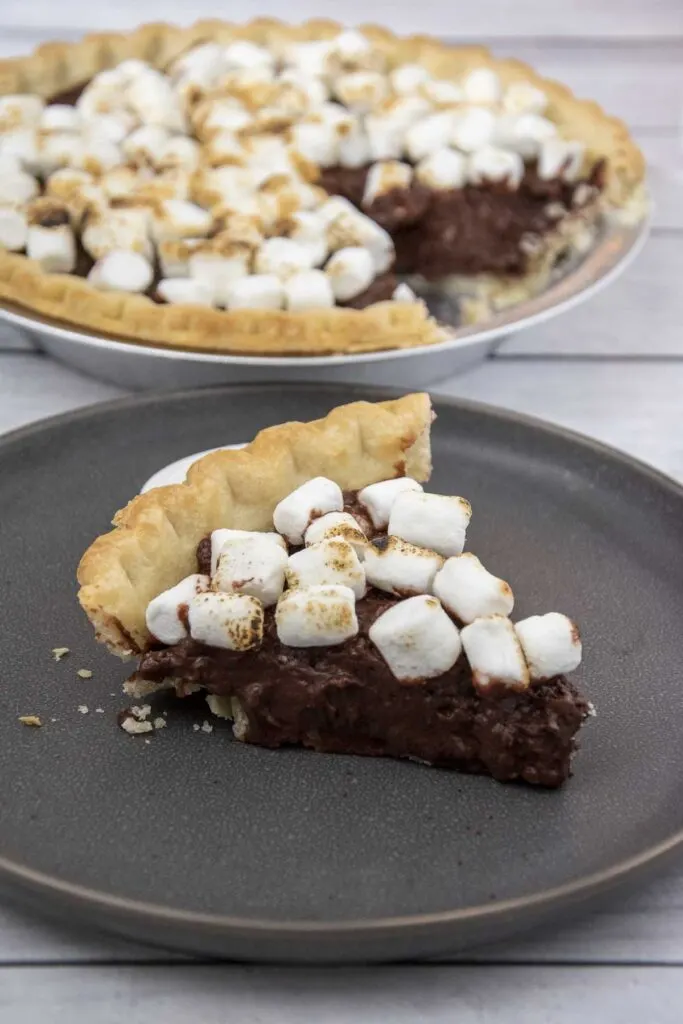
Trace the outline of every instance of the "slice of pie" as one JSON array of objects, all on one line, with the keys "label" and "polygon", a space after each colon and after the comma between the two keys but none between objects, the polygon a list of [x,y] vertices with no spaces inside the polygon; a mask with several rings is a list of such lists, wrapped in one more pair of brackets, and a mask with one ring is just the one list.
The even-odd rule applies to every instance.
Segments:
[{"label": "slice of pie", "polygon": [[604,217],[638,219],[644,215],[643,157],[622,123],[514,60],[497,60],[481,47],[450,47],[426,37],[400,38],[382,29],[345,30],[331,21],[316,21],[297,27],[261,19],[243,27],[207,20],[186,29],[156,24],[127,35],[95,35],[78,43],[44,46],[31,57],[0,62],[0,298],[62,321],[125,339],[219,351],[292,355],[366,351],[434,344],[445,336],[416,295],[437,287],[459,297],[463,320],[475,321],[543,289],[559,260],[587,249]]},{"label": "slice of pie", "polygon": [[322,420],[267,428],[243,450],[215,452],[191,466],[186,483],[155,489],[137,497],[115,517],[115,529],[95,540],[79,566],[80,601],[101,639],[118,655],[139,658],[138,668],[124,689],[137,698],[160,688],[174,688],[180,697],[204,689],[212,712],[233,719],[237,739],[269,747],[297,744],[319,751],[409,758],[436,765],[556,788],[569,777],[577,733],[592,708],[565,675],[581,662],[581,642],[575,624],[560,613],[541,614],[512,623],[513,590],[463,547],[472,510],[464,497],[432,494],[422,489],[431,472],[430,442],[431,406],[426,394],[375,404],[361,402],[337,408]]}]

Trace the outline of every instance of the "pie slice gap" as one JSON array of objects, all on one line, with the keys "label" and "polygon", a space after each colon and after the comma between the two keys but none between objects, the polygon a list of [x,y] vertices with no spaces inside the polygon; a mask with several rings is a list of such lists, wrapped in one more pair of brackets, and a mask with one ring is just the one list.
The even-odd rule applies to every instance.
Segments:
[{"label": "pie slice gap", "polygon": [[114,519],[114,529],[94,541],[79,563],[79,600],[101,640],[118,656],[137,659],[137,668],[123,689],[137,699],[160,689],[174,689],[180,698],[203,690],[212,713],[232,720],[236,739],[270,748],[296,744],[321,752],[407,758],[431,765],[556,788],[569,778],[579,730],[594,709],[567,676],[581,662],[581,640],[575,623],[563,613],[547,612],[513,622],[513,589],[464,547],[472,509],[464,496],[433,494],[424,488],[431,472],[430,429],[433,415],[428,394],[412,394],[393,401],[339,406],[321,420],[268,427],[243,449],[214,452],[192,465],[185,483],[157,488],[133,499]]}]

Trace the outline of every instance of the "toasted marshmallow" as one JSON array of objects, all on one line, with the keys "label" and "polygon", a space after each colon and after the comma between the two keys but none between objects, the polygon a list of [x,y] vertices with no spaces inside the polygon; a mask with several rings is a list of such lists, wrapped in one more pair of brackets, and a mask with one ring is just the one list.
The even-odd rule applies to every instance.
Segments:
[{"label": "toasted marshmallow", "polygon": [[159,243],[157,250],[162,276],[166,278],[185,278],[190,277],[189,259],[203,243],[203,239],[184,239],[182,240],[167,240]]},{"label": "toasted marshmallow", "polygon": [[378,105],[388,95],[388,85],[385,76],[378,72],[368,71],[356,71],[338,77],[334,84],[335,94],[346,107],[360,114],[365,114]]},{"label": "toasted marshmallow", "polygon": [[379,616],[369,629],[369,638],[379,651],[393,675],[401,682],[410,683],[439,676],[451,669],[460,655],[462,647],[458,630],[441,607],[436,598],[423,594],[398,603]]},{"label": "toasted marshmallow", "polygon": [[336,196],[329,199],[319,208],[318,213],[327,223],[327,238],[330,249],[337,250],[349,247],[360,247],[366,249],[371,255],[374,262],[376,275],[387,271],[395,260],[395,251],[393,241],[390,235],[369,217],[359,211],[343,197]]},{"label": "toasted marshmallow", "polygon": [[146,291],[152,283],[153,277],[153,268],[146,258],[139,253],[126,251],[113,251],[104,256],[101,260],[97,261],[88,275],[88,281],[100,290],[121,292],[138,293]]},{"label": "toasted marshmallow", "polygon": [[542,615],[532,616],[515,624],[515,630],[527,661],[532,681],[539,682],[573,671],[580,664],[582,656],[582,645],[577,626],[566,616],[559,613],[549,613]]},{"label": "toasted marshmallow", "polygon": [[84,124],[86,128],[95,125],[99,134],[120,147],[125,139],[135,128],[138,122],[134,115],[126,111],[117,111],[109,114],[100,114],[94,119],[85,119]]},{"label": "toasted marshmallow", "polygon": [[306,248],[310,251],[314,266],[320,266],[325,260],[328,254],[327,233],[327,222],[317,211],[296,211],[289,220],[287,231],[288,237]]},{"label": "toasted marshmallow", "polygon": [[418,163],[415,173],[417,178],[420,183],[434,190],[444,190],[462,188],[466,182],[467,172],[467,163],[463,154],[449,147],[442,147],[429,155]]},{"label": "toasted marshmallow", "polygon": [[232,131],[221,131],[211,136],[211,138],[205,141],[202,150],[202,156],[206,164],[211,167],[219,167],[223,165],[238,165],[244,162],[245,156],[245,149],[243,143]]},{"label": "toasted marshmallow", "polygon": [[490,143],[494,137],[496,129],[496,117],[489,109],[474,107],[466,110],[454,116],[452,130],[448,141],[459,150],[467,153],[471,153]]},{"label": "toasted marshmallow", "polygon": [[371,205],[376,199],[380,198],[395,189],[409,189],[413,178],[413,170],[411,166],[405,163],[397,161],[387,161],[374,164],[369,170],[366,180],[362,203],[366,206]]},{"label": "toasted marshmallow", "polygon": [[211,532],[211,572],[212,578],[216,572],[219,558],[224,547],[229,547],[235,540],[247,540],[257,537],[262,541],[267,541],[286,554],[287,550],[287,543],[280,534],[273,532],[250,531],[234,529],[221,528]]},{"label": "toasted marshmallow", "polygon": [[178,81],[184,76],[191,75],[197,72],[204,73],[210,77],[217,76],[226,67],[225,52],[225,47],[217,43],[208,42],[193,47],[175,59],[169,70],[172,79]]},{"label": "toasted marshmallow", "polygon": [[33,199],[39,191],[37,182],[31,175],[23,171],[10,171],[3,172],[0,176],[0,204],[21,206]]},{"label": "toasted marshmallow", "polygon": [[328,261],[325,268],[335,298],[339,301],[348,301],[365,292],[376,276],[375,264],[371,253],[365,248],[357,246],[342,248],[335,252]]},{"label": "toasted marshmallow", "polygon": [[10,132],[16,129],[35,127],[39,123],[44,107],[44,101],[37,96],[26,94],[13,94],[0,97],[0,133]]},{"label": "toasted marshmallow", "polygon": [[524,174],[524,164],[522,158],[518,153],[488,145],[471,153],[467,168],[469,181],[475,184],[487,181],[493,182],[504,181],[512,188],[517,188]]},{"label": "toasted marshmallow", "polygon": [[253,170],[237,166],[225,166],[200,173],[201,188],[210,195],[215,203],[222,202],[231,202],[235,204],[235,212],[244,211],[245,201],[252,198],[257,186],[257,180]]},{"label": "toasted marshmallow", "polygon": [[[94,134],[84,134],[79,147],[69,162],[71,166],[82,169],[94,175],[100,175],[122,163],[121,149],[106,136],[96,133]],[[61,137],[55,135],[48,137],[54,139]]]},{"label": "toasted marshmallow", "polygon": [[210,646],[236,651],[247,651],[259,646],[263,637],[263,606],[257,598],[247,595],[209,591],[195,596],[190,602],[188,619],[190,635],[195,640]]},{"label": "toasted marshmallow", "polygon": [[26,248],[27,256],[39,263],[44,271],[54,273],[68,273],[74,270],[76,262],[76,247],[75,238],[71,227],[67,224],[61,224],[55,227],[45,227],[38,225],[28,226]]},{"label": "toasted marshmallow", "polygon": [[43,132],[52,132],[56,131],[77,132],[81,126],[81,115],[78,109],[73,106],[62,104],[54,104],[44,108],[39,119],[39,129]]},{"label": "toasted marshmallow", "polygon": [[156,165],[161,171],[176,168],[182,168],[186,170],[193,170],[199,165],[201,148],[197,141],[185,136],[173,136],[163,145],[156,159]]},{"label": "toasted marshmallow", "polygon": [[315,259],[314,251],[290,238],[274,237],[265,240],[255,255],[255,272],[261,274],[273,274],[283,280],[302,270],[307,270],[313,267]]},{"label": "toasted marshmallow", "polygon": [[307,588],[311,586],[339,585],[351,588],[357,600],[364,597],[367,589],[364,569],[354,549],[346,540],[339,538],[329,538],[310,545],[290,556],[287,564],[286,573],[287,584],[292,589]]},{"label": "toasted marshmallow", "polygon": [[529,113],[542,115],[547,107],[548,101],[546,93],[527,82],[519,81],[510,84],[503,95],[502,106],[506,114],[517,115]]},{"label": "toasted marshmallow", "polygon": [[288,562],[286,552],[266,535],[256,533],[250,536],[233,538],[223,542],[218,559],[216,571],[212,578],[212,589],[228,593],[246,594],[259,599],[265,608],[275,604],[284,590],[285,572]]},{"label": "toasted marshmallow", "polygon": [[575,181],[581,170],[584,154],[584,147],[581,142],[569,141],[557,138],[550,138],[541,143],[538,158],[538,171],[539,177],[545,180],[561,177],[569,181]]},{"label": "toasted marshmallow", "polygon": [[208,138],[215,133],[224,132],[236,133],[250,127],[254,121],[252,115],[232,102],[213,102],[201,124],[201,135]]},{"label": "toasted marshmallow", "polygon": [[351,514],[344,512],[331,512],[314,520],[305,532],[304,541],[307,547],[327,539],[342,539],[351,545],[362,562],[370,542],[357,521]]},{"label": "toasted marshmallow", "polygon": [[179,97],[174,94],[170,80],[155,71],[150,71],[134,78],[125,89],[125,99],[127,107],[136,115],[143,124],[163,126],[173,131],[181,132],[185,130],[185,119]]},{"label": "toasted marshmallow", "polygon": [[365,130],[360,125],[356,125],[339,139],[338,156],[340,166],[348,168],[360,168],[370,162],[372,156],[369,138]]},{"label": "toasted marshmallow", "polygon": [[341,69],[341,61],[339,57],[334,51],[334,45],[330,39],[292,44],[288,49],[285,55],[286,64],[303,74],[318,78],[327,79]]},{"label": "toasted marshmallow", "polygon": [[327,85],[323,79],[315,76],[306,74],[294,68],[290,68],[283,71],[280,75],[278,81],[290,84],[295,86],[303,92],[307,96],[310,107],[317,107],[326,102],[329,98],[329,90]]},{"label": "toasted marshmallow", "polygon": [[[101,176],[99,183],[102,190],[108,199],[116,199],[131,196],[141,183],[140,173],[135,169],[127,166],[120,166],[111,169]],[[58,172],[51,177],[50,182],[59,175],[69,173],[68,169],[67,171]],[[79,172],[85,174],[88,172]]]},{"label": "toasted marshmallow", "polygon": [[340,137],[336,130],[334,124],[317,121],[303,121],[290,128],[290,142],[294,153],[304,160],[316,166],[327,167],[335,165],[338,161]]},{"label": "toasted marshmallow", "polygon": [[494,615],[486,617],[478,618],[461,630],[460,637],[473,674],[473,684],[478,691],[484,693],[493,688],[501,686],[516,690],[526,690],[529,684],[529,672],[520,643],[512,623],[509,619],[501,615]]},{"label": "toasted marshmallow", "polygon": [[434,114],[414,123],[405,133],[405,145],[406,151],[413,162],[419,161],[430,154],[448,145],[453,133],[454,123],[454,117],[449,111]]},{"label": "toasted marshmallow", "polygon": [[420,86],[420,95],[430,102],[429,103],[438,108],[458,106],[465,98],[464,91],[457,83],[446,80],[427,80]]},{"label": "toasted marshmallow", "polygon": [[537,114],[529,114],[499,118],[495,133],[495,141],[500,145],[517,153],[526,158],[531,158],[538,154],[542,144],[548,140],[557,137],[557,128],[553,122]]},{"label": "toasted marshmallow", "polygon": [[432,550],[411,544],[398,537],[390,536],[385,547],[381,550],[370,546],[365,554],[364,565],[368,584],[400,597],[416,594],[430,593],[433,580],[443,563],[443,558]]},{"label": "toasted marshmallow", "polygon": [[38,173],[42,170],[39,152],[38,138],[34,128],[20,128],[0,135],[0,155],[5,159],[12,158],[19,163],[19,168],[32,173]]},{"label": "toasted marshmallow", "polygon": [[[10,251],[18,252],[26,248],[28,227],[25,213],[13,207],[0,207],[0,248]],[[0,181],[2,176],[0,171]]]},{"label": "toasted marshmallow", "polygon": [[284,288],[281,279],[273,274],[254,274],[226,284],[225,292],[226,303],[227,309],[252,309],[275,310],[282,309],[284,302]]},{"label": "toasted marshmallow", "polygon": [[224,217],[219,206],[214,210],[215,218],[220,229],[215,238],[215,242],[237,245],[244,245],[254,250],[259,247],[263,239],[263,235],[258,225],[256,218],[228,211]]},{"label": "toasted marshmallow", "polygon": [[375,52],[369,39],[356,29],[348,29],[343,31],[331,40],[332,52],[340,58],[345,67],[371,67],[373,59],[377,62],[381,57]]},{"label": "toasted marshmallow", "polygon": [[188,636],[187,622],[189,606],[195,595],[208,591],[210,584],[209,576],[193,574],[186,577],[173,587],[161,593],[148,604],[146,611],[146,625],[152,636],[163,644],[175,645]]},{"label": "toasted marshmallow", "polygon": [[159,157],[163,152],[171,137],[167,129],[158,125],[144,125],[131,132],[122,144],[122,152],[128,160],[140,165],[148,164],[155,166]]},{"label": "toasted marshmallow", "polygon": [[281,644],[293,647],[318,647],[340,644],[358,634],[358,624],[355,608],[355,596],[353,590],[343,585],[316,585],[307,588],[287,591],[278,602],[275,614],[277,634]]},{"label": "toasted marshmallow", "polygon": [[388,528],[389,534],[419,546],[428,547],[446,557],[460,554],[464,547],[466,532],[471,516],[471,506],[464,498],[407,490],[397,496],[391,509]]},{"label": "toasted marshmallow", "polygon": [[202,281],[190,278],[175,277],[167,279],[162,279],[158,284],[156,290],[160,298],[168,304],[181,304],[205,306],[214,306],[214,292],[210,285]]},{"label": "toasted marshmallow", "polygon": [[394,92],[400,95],[411,94],[417,91],[421,85],[429,80],[429,72],[422,66],[418,64],[403,64],[391,71],[389,75],[389,81]]},{"label": "toasted marshmallow", "polygon": [[275,61],[273,56],[268,49],[257,45],[246,40],[237,40],[226,47],[224,53],[224,60],[228,69],[247,70],[264,66],[269,67],[274,66]]},{"label": "toasted marshmallow", "polygon": [[492,105],[497,103],[500,99],[502,91],[500,79],[492,69],[482,67],[474,69],[466,74],[461,81],[462,88],[467,101],[473,104]]},{"label": "toasted marshmallow", "polygon": [[229,286],[236,281],[250,275],[251,251],[247,246],[235,245],[232,253],[218,253],[200,251],[189,255],[188,262],[189,276],[209,286],[213,292],[215,304],[222,306],[227,305],[229,298]]},{"label": "toasted marshmallow", "polygon": [[213,223],[212,214],[196,204],[182,199],[170,199],[161,201],[158,211],[154,211],[152,219],[152,233],[157,241],[172,238],[186,238],[199,237],[207,235]]},{"label": "toasted marshmallow", "polygon": [[343,495],[340,487],[333,480],[320,476],[309,480],[297,488],[278,503],[273,514],[273,522],[276,530],[285,537],[290,544],[299,545],[303,543],[306,530],[315,519],[330,512],[341,512],[343,508]]},{"label": "toasted marshmallow", "polygon": [[434,579],[433,592],[449,612],[465,623],[469,623],[482,616],[498,615],[509,616],[514,606],[514,597],[509,584],[488,572],[477,557],[469,552],[447,559],[443,566]]},{"label": "toasted marshmallow", "polygon": [[86,251],[95,259],[101,259],[110,252],[119,250],[139,252],[148,258],[152,257],[152,247],[149,239],[147,214],[144,210],[132,209],[106,209],[87,219],[82,235],[82,244]]},{"label": "toasted marshmallow", "polygon": [[420,301],[420,300],[414,291],[406,283],[402,282],[397,285],[397,286],[392,294],[392,300],[401,303],[412,303]]},{"label": "toasted marshmallow", "polygon": [[290,311],[297,312],[308,310],[329,308],[335,306],[335,297],[329,279],[323,271],[314,269],[295,273],[284,282],[284,294],[285,308]]},{"label": "toasted marshmallow", "polygon": [[418,482],[409,477],[398,477],[393,479],[382,481],[368,486],[359,491],[357,496],[359,501],[367,511],[375,528],[382,530],[388,527],[392,508],[399,495],[406,491],[422,492],[423,488]]}]

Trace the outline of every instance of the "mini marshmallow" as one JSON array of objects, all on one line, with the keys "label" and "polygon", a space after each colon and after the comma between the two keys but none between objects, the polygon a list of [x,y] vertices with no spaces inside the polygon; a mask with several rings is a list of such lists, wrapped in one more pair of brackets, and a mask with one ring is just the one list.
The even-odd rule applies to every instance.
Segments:
[{"label": "mini marshmallow", "polygon": [[415,171],[418,182],[434,190],[442,190],[462,188],[466,182],[467,170],[466,158],[461,153],[447,146],[437,150],[419,162]]},{"label": "mini marshmallow", "polygon": [[393,675],[401,682],[410,683],[440,676],[451,669],[460,655],[462,647],[458,630],[441,607],[437,599],[427,595],[419,595],[397,603],[378,617],[369,629],[369,638],[379,651]]},{"label": "mini marshmallow", "polygon": [[286,573],[287,584],[291,590],[317,586],[337,585],[349,587],[354,592],[356,599],[363,599],[367,589],[364,569],[352,545],[342,538],[329,538],[308,546],[290,556],[287,564]]},{"label": "mini marshmallow", "polygon": [[338,55],[334,53],[334,45],[332,40],[327,39],[317,41],[305,42],[293,44],[288,48],[285,56],[287,65],[297,69],[300,73],[319,78],[326,79],[341,69],[341,62]]},{"label": "mini marshmallow", "polygon": [[485,182],[493,182],[504,181],[512,188],[517,188],[524,174],[524,162],[518,153],[487,145],[471,154],[467,168],[469,181],[475,184]]},{"label": "mini marshmallow", "polygon": [[346,107],[360,114],[365,114],[378,105],[388,95],[388,89],[386,77],[378,72],[368,71],[355,71],[337,78],[334,84],[335,94]]},{"label": "mini marshmallow", "polygon": [[188,619],[190,633],[193,639],[209,646],[236,651],[247,651],[259,646],[263,637],[264,614],[261,602],[253,596],[210,591],[195,596],[190,603]]},{"label": "mini marshmallow", "polygon": [[362,126],[356,125],[339,139],[338,156],[340,166],[348,168],[356,168],[364,166],[371,161],[371,150],[369,138]]},{"label": "mini marshmallow", "polygon": [[392,300],[401,303],[412,303],[420,301],[416,294],[409,285],[401,281],[397,286],[392,294]]},{"label": "mini marshmallow", "polygon": [[17,252],[22,250],[26,247],[28,227],[25,213],[12,207],[0,207],[0,248],[10,251]]},{"label": "mini marshmallow", "polygon": [[406,491],[422,492],[423,488],[417,481],[409,477],[399,477],[369,485],[358,492],[358,500],[365,508],[369,514],[375,528],[382,530],[388,527],[391,511],[396,500],[400,494]]},{"label": "mini marshmallow", "polygon": [[446,557],[460,554],[464,547],[466,531],[471,517],[471,506],[464,498],[407,490],[398,495],[391,509],[388,530],[389,534],[421,547],[428,547]]},{"label": "mini marshmallow", "polygon": [[395,252],[393,241],[389,233],[374,222],[371,218],[360,212],[348,201],[342,197],[336,196],[327,200],[317,211],[327,223],[327,238],[330,249],[337,250],[349,247],[360,247],[367,250],[372,256],[376,274],[382,274],[388,270],[394,262]]},{"label": "mini marshmallow", "polygon": [[374,55],[371,42],[360,31],[353,29],[348,29],[343,31],[331,40],[333,52],[341,59],[345,66],[362,65],[366,67],[365,62]]},{"label": "mini marshmallow", "polygon": [[265,608],[275,604],[284,590],[285,572],[288,562],[286,551],[270,539],[267,535],[256,533],[250,536],[233,538],[223,542],[220,551],[215,572],[212,578],[212,589],[228,593],[246,594],[259,599]]},{"label": "mini marshmallow", "polygon": [[201,147],[196,140],[183,136],[173,136],[163,145],[156,158],[157,167],[161,170],[173,168],[184,168],[188,170],[194,170],[200,162]]},{"label": "mini marshmallow", "polygon": [[273,274],[283,280],[302,270],[307,270],[313,267],[315,259],[315,251],[290,238],[274,237],[265,240],[256,253],[254,265],[257,274]]},{"label": "mini marshmallow", "polygon": [[70,226],[65,223],[55,227],[29,226],[27,233],[26,252],[29,259],[36,260],[41,266],[44,271],[52,273],[68,273],[74,270],[76,262],[76,246],[74,234]]},{"label": "mini marshmallow", "polygon": [[357,635],[358,631],[354,592],[348,587],[340,585],[317,586],[287,591],[277,604],[275,615],[278,638],[283,645],[294,647],[319,647],[340,644]]},{"label": "mini marshmallow", "polygon": [[138,252],[114,251],[107,254],[95,264],[88,275],[88,281],[100,290],[107,291],[138,293],[146,291],[153,279],[153,269],[150,263]]},{"label": "mini marshmallow", "polygon": [[214,302],[214,294],[211,286],[202,281],[189,278],[175,277],[159,281],[156,290],[159,297],[168,304],[183,304],[205,306],[212,306]]},{"label": "mini marshmallow", "polygon": [[530,113],[516,116],[508,116],[500,118],[496,126],[495,141],[500,145],[517,153],[526,158],[532,158],[538,153],[542,144],[548,140],[557,137],[557,129],[553,122],[537,114]]},{"label": "mini marshmallow", "polygon": [[251,251],[248,247],[236,245],[232,254],[207,252],[198,252],[190,255],[187,261],[189,276],[209,286],[212,290],[215,304],[225,307],[229,300],[229,286],[235,282],[249,275],[251,256]]},{"label": "mini marshmallow", "polygon": [[451,139],[454,127],[454,116],[449,112],[434,113],[410,126],[406,132],[404,141],[407,153],[413,162],[417,162],[432,153],[448,145]]},{"label": "mini marshmallow", "polygon": [[321,78],[305,74],[295,69],[290,68],[283,71],[279,76],[278,82],[288,83],[295,86],[305,93],[308,98],[310,106],[317,107],[326,102],[329,98],[329,91],[327,85]]},{"label": "mini marshmallow", "polygon": [[0,204],[21,206],[33,199],[39,191],[37,182],[31,175],[23,171],[8,171],[0,175]]},{"label": "mini marshmallow", "polygon": [[194,47],[182,54],[174,61],[170,70],[171,75],[176,81],[183,76],[197,72],[204,72],[209,76],[216,76],[226,67],[225,54],[225,48],[217,43],[207,42]]},{"label": "mini marshmallow", "polygon": [[449,612],[465,623],[470,623],[479,617],[497,614],[509,617],[514,605],[514,597],[509,584],[488,572],[477,557],[469,552],[447,559],[443,566],[434,579],[433,592]]},{"label": "mini marshmallow", "polygon": [[164,644],[175,645],[188,636],[187,619],[190,602],[198,594],[209,590],[210,582],[209,577],[201,574],[193,574],[186,577],[173,587],[161,593],[148,604],[146,611],[146,624],[149,631],[155,639]]},{"label": "mini marshmallow", "polygon": [[510,84],[503,95],[502,104],[503,109],[507,114],[516,115],[528,113],[543,114],[548,104],[548,99],[544,92],[527,82],[519,81]]},{"label": "mini marshmallow", "polygon": [[582,645],[577,626],[566,616],[559,613],[549,613],[530,617],[517,623],[515,630],[528,664],[532,681],[541,682],[558,675],[569,673],[579,666],[582,656]]},{"label": "mini marshmallow", "polygon": [[434,577],[444,563],[442,557],[432,550],[411,544],[398,537],[390,536],[385,547],[381,550],[370,546],[365,553],[364,565],[368,584],[400,597],[416,594],[430,593]]},{"label": "mini marshmallow", "polygon": [[237,133],[251,126],[253,121],[252,115],[232,102],[213,102],[201,124],[201,131],[202,135],[209,137],[213,134],[219,132]]},{"label": "mini marshmallow", "polygon": [[233,132],[221,131],[205,141],[201,151],[202,156],[206,164],[211,167],[219,167],[223,165],[239,164],[244,160],[245,149],[243,143]]},{"label": "mini marshmallow", "polygon": [[194,203],[180,199],[168,199],[160,202],[158,211],[154,211],[152,219],[152,232],[157,241],[172,238],[199,237],[208,234],[213,222],[211,213]]},{"label": "mini marshmallow", "polygon": [[163,278],[190,278],[190,271],[189,262],[190,258],[198,247],[203,244],[204,239],[189,239],[177,240],[164,240],[156,247]]},{"label": "mini marshmallow", "polygon": [[32,173],[39,173],[41,163],[38,152],[38,140],[34,128],[21,128],[0,135],[0,154],[4,158],[14,157],[21,167],[14,169],[22,169]]},{"label": "mini marshmallow", "polygon": [[125,111],[117,111],[110,114],[101,114],[91,120],[85,119],[85,128],[95,125],[99,134],[119,146],[134,129],[137,123],[136,117]]},{"label": "mini marshmallow", "polygon": [[463,90],[459,85],[453,82],[445,80],[429,80],[424,82],[420,88],[420,94],[435,107],[451,107],[460,104],[465,99]]},{"label": "mini marshmallow", "polygon": [[118,250],[135,251],[151,259],[152,249],[148,233],[147,213],[143,210],[133,209],[107,209],[87,219],[82,235],[82,243],[85,250],[96,260],[104,257],[107,253]]},{"label": "mini marshmallow", "polygon": [[489,109],[473,107],[453,117],[453,126],[448,142],[460,150],[469,154],[492,142],[496,129],[496,117]]},{"label": "mini marshmallow", "polygon": [[18,129],[36,126],[40,120],[44,106],[44,101],[36,96],[28,94],[13,94],[0,97],[0,134]]},{"label": "mini marshmallow", "polygon": [[[139,186],[141,179],[138,171],[132,167],[120,166],[107,171],[101,178],[99,183],[102,190],[108,199],[122,198],[131,195]],[[59,172],[50,179],[50,183],[58,175],[65,172]]]},{"label": "mini marshmallow", "polygon": [[[84,134],[80,145],[76,152],[69,162],[71,166],[82,169],[94,175],[100,175],[122,163],[121,151],[117,145],[108,138],[100,134],[93,134]],[[56,134],[47,138],[59,138]]]},{"label": "mini marshmallow", "polygon": [[494,615],[486,617],[478,618],[462,629],[460,635],[463,647],[472,671],[474,687],[480,692],[485,693],[493,687],[501,686],[516,690],[526,690],[529,685],[529,673],[522,649],[511,621],[502,615]]},{"label": "mini marshmallow", "polygon": [[413,170],[411,166],[405,163],[397,161],[387,161],[373,164],[368,172],[362,201],[363,206],[369,206],[377,199],[396,189],[409,189],[413,178]]},{"label": "mini marshmallow", "polygon": [[228,309],[253,309],[278,310],[282,308],[284,303],[284,288],[281,279],[273,274],[254,274],[229,283],[225,286],[225,293],[226,305]]},{"label": "mini marshmallow", "polygon": [[329,260],[325,268],[325,272],[330,282],[335,298],[339,301],[348,301],[365,292],[375,278],[376,270],[371,253],[366,249],[358,246],[342,248],[335,252]]},{"label": "mini marshmallow", "polygon": [[17,155],[9,153],[3,153],[0,147],[0,174],[13,174],[22,172],[23,168],[21,161]]},{"label": "mini marshmallow", "polygon": [[335,297],[329,280],[323,271],[314,269],[295,273],[284,282],[284,294],[285,308],[290,311],[297,312],[309,310],[330,308],[335,305]]},{"label": "mini marshmallow", "polygon": [[288,229],[288,237],[304,246],[310,251],[314,266],[321,266],[328,254],[327,233],[327,224],[324,218],[316,211],[296,211],[289,220]]},{"label": "mini marshmallow", "polygon": [[368,138],[372,160],[399,159],[404,153],[404,135],[411,126],[425,117],[430,108],[428,101],[422,97],[415,95],[409,95],[398,97],[384,102],[365,118],[365,128]]},{"label": "mini marshmallow", "polygon": [[474,104],[492,105],[497,103],[500,99],[502,90],[500,80],[497,74],[491,69],[482,67],[474,69],[465,75],[461,81],[462,88],[467,101]]},{"label": "mini marshmallow", "polygon": [[255,68],[274,66],[275,61],[273,55],[265,48],[245,40],[238,40],[230,44],[225,48],[223,58],[227,68],[238,70],[249,70]]},{"label": "mini marshmallow", "polygon": [[391,86],[395,93],[401,95],[414,93],[421,85],[429,80],[429,72],[422,66],[418,64],[407,64],[401,65],[390,72],[389,79]]},{"label": "mini marshmallow", "polygon": [[45,108],[41,113],[39,124],[40,130],[44,132],[62,131],[75,132],[81,128],[81,115],[78,109],[72,106],[64,104],[53,104]]},{"label": "mini marshmallow", "polygon": [[333,538],[342,539],[351,545],[362,562],[370,542],[357,521],[351,514],[344,512],[330,512],[314,520],[305,532],[304,541],[307,546],[319,543],[324,540]]},{"label": "mini marshmallow", "polygon": [[538,158],[538,173],[540,178],[546,180],[561,176],[564,180],[573,181],[578,177],[582,166],[584,154],[584,147],[582,143],[555,138],[550,138],[541,143]]},{"label": "mini marshmallow", "polygon": [[305,533],[313,520],[330,512],[341,512],[343,508],[343,495],[340,487],[333,481],[325,477],[319,476],[305,482],[284,498],[276,506],[273,515],[273,522],[276,530],[285,537],[290,544],[297,545],[303,544]]},{"label": "mini marshmallow", "polygon": [[151,70],[134,78],[125,90],[125,105],[145,124],[162,126],[174,131],[183,132],[186,126],[179,98],[174,94],[171,81],[158,72]]},{"label": "mini marshmallow", "polygon": [[291,127],[289,138],[293,151],[306,161],[321,167],[327,167],[335,165],[338,161],[339,145],[339,136],[333,124],[310,121],[303,121]]},{"label": "mini marshmallow", "polygon": [[285,540],[280,534],[273,532],[250,531],[222,528],[212,531],[211,536],[211,575],[213,576],[216,572],[218,561],[224,546],[228,546],[237,540],[243,540],[257,537],[261,540],[267,541],[273,545],[279,550],[287,553],[287,546]]}]

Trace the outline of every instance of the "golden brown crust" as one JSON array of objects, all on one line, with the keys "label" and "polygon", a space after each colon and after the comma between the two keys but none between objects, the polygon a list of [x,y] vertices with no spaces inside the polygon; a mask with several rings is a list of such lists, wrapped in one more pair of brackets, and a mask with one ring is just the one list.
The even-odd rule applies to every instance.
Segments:
[{"label": "golden brown crust", "polygon": [[375,403],[360,402],[335,408],[323,419],[307,423],[294,422],[266,428],[243,450],[221,451],[204,457],[191,467],[186,483],[157,488],[135,498],[114,517],[114,530],[97,538],[82,557],[78,570],[79,600],[101,640],[122,657],[143,650],[149,639],[144,614],[150,599],[196,570],[196,546],[203,537],[220,527],[254,530],[272,529],[272,513],[277,502],[306,480],[321,474],[335,480],[343,489],[359,489],[379,480],[407,474],[423,482],[431,473],[430,437],[431,405],[428,394],[412,394],[394,401]]},{"label": "golden brown crust", "polygon": [[[425,346],[443,340],[444,335],[422,305],[386,302],[362,310],[340,309],[293,314],[252,310],[235,313],[189,306],[162,306],[140,295],[105,295],[77,276],[47,274],[25,257],[0,251],[0,298],[73,325],[131,341],[207,351],[262,355],[323,355]],[[163,68],[187,48],[208,38],[224,43],[237,38],[277,47],[290,41],[329,37],[341,32],[343,25],[323,18],[292,27],[274,19],[258,19],[242,26],[216,20],[202,20],[187,28],[158,23],[145,25],[130,34],[97,33],[75,43],[51,43],[40,47],[29,57],[0,61],[0,94],[31,92],[46,98],[86,82],[101,70],[134,56]],[[386,54],[391,65],[419,61],[438,77],[457,77],[475,65],[494,67],[505,84],[522,79],[538,85],[549,97],[549,116],[557,123],[561,135],[585,142],[587,166],[604,157],[608,161],[604,197],[608,208],[628,207],[642,188],[645,167],[643,157],[623,122],[607,115],[594,101],[577,99],[566,86],[540,77],[531,67],[517,60],[498,60],[486,48],[470,46],[452,47],[426,36],[397,37],[387,29],[369,25],[360,28]]]}]

